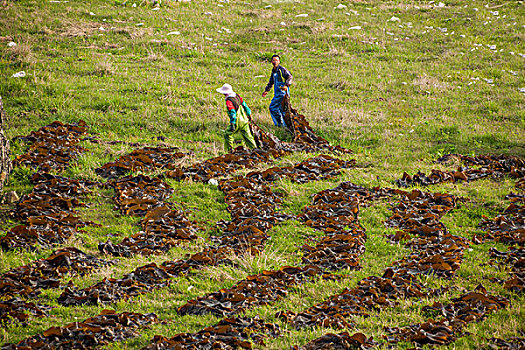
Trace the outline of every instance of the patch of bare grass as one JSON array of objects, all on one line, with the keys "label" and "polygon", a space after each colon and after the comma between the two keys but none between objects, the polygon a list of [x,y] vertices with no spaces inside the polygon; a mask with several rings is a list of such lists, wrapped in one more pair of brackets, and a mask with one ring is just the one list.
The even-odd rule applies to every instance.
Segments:
[{"label": "patch of bare grass", "polygon": [[37,60],[33,52],[31,45],[28,43],[20,43],[15,46],[8,48],[9,55],[9,59],[20,64],[27,64],[31,65],[36,64]]}]

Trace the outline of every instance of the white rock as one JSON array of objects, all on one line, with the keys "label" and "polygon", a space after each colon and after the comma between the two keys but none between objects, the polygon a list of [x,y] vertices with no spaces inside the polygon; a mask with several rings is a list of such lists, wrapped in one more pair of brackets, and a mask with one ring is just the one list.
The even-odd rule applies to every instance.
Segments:
[{"label": "white rock", "polygon": [[152,11],[156,11],[160,10],[160,7],[156,7],[152,9]]},{"label": "white rock", "polygon": [[132,7],[137,7],[136,3],[134,3],[133,2]]},{"label": "white rock", "polygon": [[525,93],[525,88],[519,88],[519,90],[521,93]]},{"label": "white rock", "polygon": [[142,26],[145,24],[143,23],[137,23],[136,26]]},{"label": "white rock", "polygon": [[393,16],[388,20],[391,21],[401,21],[400,18]]},{"label": "white rock", "polygon": [[213,13],[211,12],[206,12],[203,14],[208,15],[213,15]]},{"label": "white rock", "polygon": [[496,45],[488,45],[488,47],[492,50],[496,50]]},{"label": "white rock", "polygon": [[494,83],[493,79],[489,79],[485,78],[482,80],[484,80],[489,84],[493,84]]},{"label": "white rock", "polygon": [[170,32],[165,35],[169,35],[167,36],[171,35],[180,35],[180,32],[176,31],[172,31],[174,32]]},{"label": "white rock", "polygon": [[267,9],[272,7],[272,5],[268,5],[263,8],[267,8]]},{"label": "white rock", "polygon": [[95,13],[91,12],[90,11],[89,15],[94,16],[95,16]]},{"label": "white rock", "polygon": [[12,75],[12,77],[17,78],[21,78],[26,76],[26,75],[25,71],[20,71]]},{"label": "white rock", "polygon": [[354,27],[350,27],[349,30],[359,30],[363,28],[360,26],[352,26]]},{"label": "white rock", "polygon": [[104,31],[105,31],[105,28],[104,27],[100,27],[99,30]]},{"label": "white rock", "polygon": [[441,7],[439,8],[445,7],[445,4],[441,2],[439,2],[437,6],[436,4],[436,7]]},{"label": "white rock", "polygon": [[338,9],[346,9],[347,7],[348,6],[341,4],[339,4],[335,7],[333,8]]},{"label": "white rock", "polygon": [[284,22],[280,22],[280,25],[285,26],[286,26],[286,23]]},{"label": "white rock", "polygon": [[256,75],[258,76],[254,76],[254,78],[262,78],[266,76],[264,75]]},{"label": "white rock", "polygon": [[212,178],[210,179],[209,179],[208,183],[211,185],[218,186],[218,181],[216,179]]},{"label": "white rock", "polygon": [[295,16],[296,18],[299,17],[308,17],[308,14],[299,14]]},{"label": "white rock", "polygon": [[8,202],[6,203],[12,204],[16,203],[19,199],[19,197],[16,191],[8,191],[4,196],[4,201],[2,202]]},{"label": "white rock", "polygon": [[9,47],[13,47],[18,45],[16,43],[11,41],[12,42],[10,42],[6,45]]}]

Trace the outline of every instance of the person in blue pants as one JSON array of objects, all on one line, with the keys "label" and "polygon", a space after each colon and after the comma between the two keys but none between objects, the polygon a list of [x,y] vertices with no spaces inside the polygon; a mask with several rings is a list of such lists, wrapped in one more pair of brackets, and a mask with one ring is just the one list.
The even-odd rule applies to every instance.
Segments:
[{"label": "person in blue pants", "polygon": [[272,63],[273,67],[269,81],[262,95],[264,98],[274,85],[274,96],[271,101],[269,108],[271,116],[275,125],[279,127],[287,127],[284,120],[284,114],[281,103],[285,95],[289,95],[289,88],[292,82],[292,75],[287,69],[280,65],[280,59],[279,55],[272,55]]}]

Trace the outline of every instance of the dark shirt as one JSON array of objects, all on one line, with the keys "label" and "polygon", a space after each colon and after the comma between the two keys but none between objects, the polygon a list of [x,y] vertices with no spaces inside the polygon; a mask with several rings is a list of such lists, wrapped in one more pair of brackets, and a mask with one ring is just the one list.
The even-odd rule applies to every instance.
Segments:
[{"label": "dark shirt", "polygon": [[292,82],[292,76],[290,72],[287,69],[280,65],[276,66],[278,67],[272,69],[271,75],[268,83],[265,89],[265,91],[270,91],[275,82],[274,81],[274,73],[278,72],[278,78],[280,83],[284,82],[286,86],[290,86]]}]

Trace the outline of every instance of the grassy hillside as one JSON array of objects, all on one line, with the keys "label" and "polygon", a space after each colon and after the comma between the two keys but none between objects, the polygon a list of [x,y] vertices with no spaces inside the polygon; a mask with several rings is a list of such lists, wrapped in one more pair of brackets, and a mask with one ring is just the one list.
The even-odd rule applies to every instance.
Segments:
[{"label": "grassy hillside", "polygon": [[[17,138],[57,120],[66,123],[86,122],[92,142],[86,139],[79,144],[87,149],[64,170],[53,172],[74,179],[106,182],[94,169],[144,146],[172,146],[187,154],[176,162],[180,168],[223,154],[222,130],[228,126],[223,97],[214,90],[227,82],[246,100],[259,127],[291,142],[290,134],[273,126],[268,108],[272,96],[261,97],[271,69],[271,55],[281,54],[281,63],[295,76],[290,95],[292,106],[304,115],[316,133],[332,144],[353,150],[353,154],[338,157],[357,162],[336,177],[300,184],[283,177],[268,184],[284,198],[278,212],[298,216],[312,201],[313,194],[348,181],[370,189],[375,186],[394,188],[402,174],[429,173],[431,169],[456,170],[461,162],[435,163],[439,157],[451,153],[473,156],[495,153],[525,158],[525,6],[523,1],[444,0],[440,2],[403,0],[303,1],[271,0],[243,2],[235,0],[143,1],[48,1],[0,1],[0,95],[9,118],[6,134],[12,141],[13,158],[24,153],[29,144]],[[269,230],[270,238],[260,254],[232,255],[233,264],[212,266],[173,280],[171,285],[126,301],[94,306],[62,306],[56,301],[69,279],[80,288],[91,286],[106,277],[120,278],[139,266],[187,257],[202,250],[223,230],[215,223],[230,219],[224,192],[213,184],[166,178],[173,192],[167,201],[202,228],[198,238],[159,255],[123,257],[118,262],[81,277],[62,277],[61,288],[48,289],[30,301],[55,306],[45,318],[30,316],[26,326],[11,322],[0,327],[1,343],[15,343],[46,330],[97,315],[106,307],[121,312],[155,313],[160,321],[131,339],[106,345],[107,349],[135,349],[148,345],[155,334],[170,337],[183,332],[196,332],[217,322],[224,317],[180,315],[175,311],[189,300],[232,286],[249,275],[301,264],[301,246],[324,236],[298,219],[284,220]],[[511,245],[487,240],[479,244],[471,241],[458,271],[449,279],[420,275],[417,281],[431,288],[451,287],[444,295],[402,299],[394,306],[375,311],[368,317],[352,316],[353,329],[346,329],[351,335],[357,331],[384,343],[385,327],[401,327],[429,319],[421,309],[437,301],[448,302],[481,284],[492,294],[508,298],[511,305],[465,327],[466,333],[441,349],[477,349],[489,343],[490,338],[524,337],[524,295],[510,291],[492,278],[507,280],[510,271],[490,262],[490,247],[504,251]],[[276,338],[268,337],[254,348],[279,349],[301,346],[325,333],[342,331],[324,326],[297,330],[275,315],[280,311],[300,312],[354,286],[365,277],[382,275],[386,267],[409,252],[401,243],[390,243],[386,238],[400,229],[384,225],[399,197],[377,199],[359,208],[359,221],[367,236],[359,270],[340,270],[341,279],[318,279],[292,287],[284,297],[267,305],[247,309],[246,314],[280,326],[282,335]],[[418,189],[426,191],[448,193],[465,199],[440,219],[451,234],[470,239],[484,235],[479,223],[500,215],[511,202],[504,196],[517,191],[515,178],[506,175],[467,182],[448,182]],[[98,242],[117,242],[140,231],[140,218],[122,214],[115,207],[113,188],[97,188],[80,200],[89,206],[78,208],[77,216],[101,225],[86,227],[61,247],[73,246],[100,258],[115,259],[98,251]],[[0,250],[0,274],[49,256],[56,248]],[[16,167],[4,192],[31,193],[33,168]],[[241,175],[273,166],[290,166],[314,155],[298,152],[237,172]],[[20,222],[6,215],[15,205],[2,204],[1,237]],[[401,342],[400,348],[414,347],[411,343]]]}]

